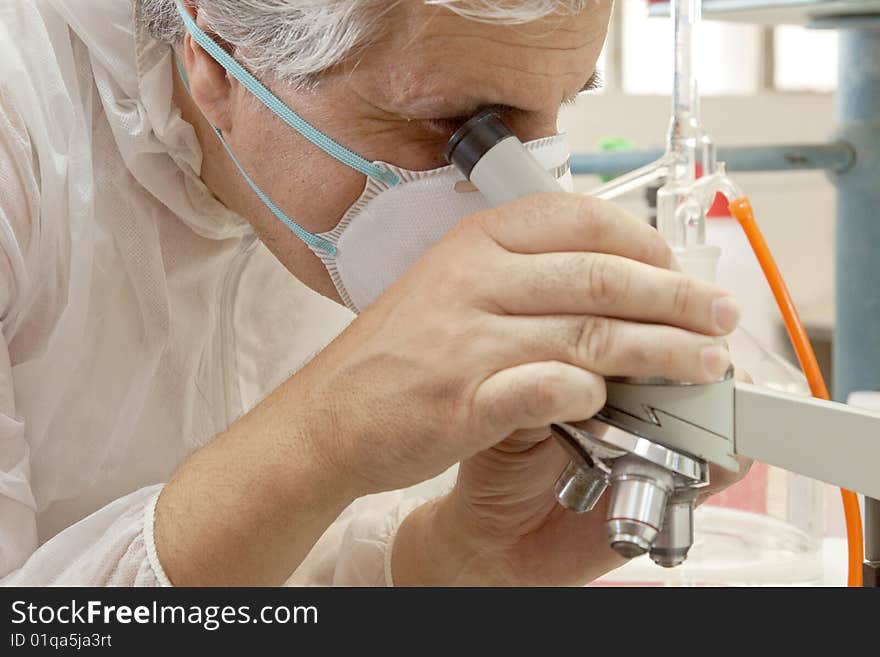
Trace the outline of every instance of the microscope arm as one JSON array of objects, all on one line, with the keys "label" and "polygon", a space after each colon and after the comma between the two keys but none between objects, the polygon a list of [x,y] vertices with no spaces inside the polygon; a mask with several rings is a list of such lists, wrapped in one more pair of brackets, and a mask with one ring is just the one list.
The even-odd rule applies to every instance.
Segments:
[{"label": "microscope arm", "polygon": [[681,385],[668,382],[644,382],[608,379],[607,383],[608,399],[596,419],[621,430],[734,471],[739,468],[734,455],[744,456],[880,499],[880,414],[837,403],[782,392],[728,379],[710,385]]},{"label": "microscope arm", "polygon": [[874,413],[838,403],[789,394],[744,383],[735,383],[734,413],[735,421],[734,449],[737,454],[817,479],[876,498],[880,497],[880,413]]}]

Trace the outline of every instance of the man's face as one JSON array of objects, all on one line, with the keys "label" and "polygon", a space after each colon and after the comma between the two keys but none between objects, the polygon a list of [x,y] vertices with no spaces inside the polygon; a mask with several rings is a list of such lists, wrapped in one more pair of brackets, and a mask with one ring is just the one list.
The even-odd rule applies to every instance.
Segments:
[{"label": "man's face", "polygon": [[[554,16],[528,25],[508,26],[476,22],[419,1],[402,2],[385,16],[389,28],[383,39],[324,75],[311,91],[294,91],[282,84],[273,85],[273,91],[295,111],[338,142],[369,160],[385,161],[408,169],[425,170],[443,166],[442,148],[458,126],[482,108],[494,106],[523,141],[556,133],[557,116],[561,105],[592,84],[595,65],[605,40],[612,0],[599,0],[576,16]],[[243,155],[271,198],[310,232],[324,232],[334,227],[363,190],[364,178],[307,142],[249,96],[245,89],[234,89],[232,146]],[[261,206],[253,204],[244,209],[264,241],[291,271],[310,286],[332,297],[337,296],[319,260]]]}]

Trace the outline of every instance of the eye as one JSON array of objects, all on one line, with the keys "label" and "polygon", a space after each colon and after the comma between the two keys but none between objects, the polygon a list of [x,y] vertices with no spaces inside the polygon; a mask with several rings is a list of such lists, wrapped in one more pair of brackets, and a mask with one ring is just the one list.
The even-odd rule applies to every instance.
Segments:
[{"label": "eye", "polygon": [[436,119],[432,119],[424,120],[423,123],[428,130],[436,134],[444,136],[449,136],[461,127],[470,117],[459,117]]},{"label": "eye", "polygon": [[432,133],[446,137],[450,136],[461,127],[469,120],[478,114],[483,112],[492,111],[498,113],[510,126],[510,122],[515,117],[523,113],[523,111],[507,105],[499,104],[481,106],[475,111],[465,115],[422,120],[422,124]]}]

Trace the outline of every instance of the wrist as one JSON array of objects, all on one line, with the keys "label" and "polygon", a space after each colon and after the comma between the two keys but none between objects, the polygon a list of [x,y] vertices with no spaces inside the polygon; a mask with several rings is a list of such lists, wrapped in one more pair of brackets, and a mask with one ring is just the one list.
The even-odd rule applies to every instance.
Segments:
[{"label": "wrist", "polygon": [[508,585],[513,582],[509,566],[504,556],[504,551],[498,544],[487,541],[469,527],[456,507],[454,492],[423,504],[406,517],[399,528],[393,545],[392,564],[393,579],[396,586],[479,586]]},{"label": "wrist", "polygon": [[[325,396],[317,393],[304,376],[297,375],[291,378],[282,386],[285,398],[299,400],[294,404],[290,404],[291,412],[286,425],[287,443],[298,446],[295,451],[300,453],[306,462],[310,463],[323,491],[346,506],[360,497],[375,492],[353,466],[348,436],[352,434],[341,419],[342,415],[334,403]],[[302,493],[294,483],[291,493],[297,495]]]},{"label": "wrist", "polygon": [[155,539],[159,560],[170,580],[179,585],[227,584],[232,585],[280,585],[294,571],[334,519],[358,496],[357,488],[323,457],[323,450],[316,448],[316,441],[327,428],[291,396],[291,391],[283,386],[212,441],[187,459],[164,488],[157,504],[154,520]]}]

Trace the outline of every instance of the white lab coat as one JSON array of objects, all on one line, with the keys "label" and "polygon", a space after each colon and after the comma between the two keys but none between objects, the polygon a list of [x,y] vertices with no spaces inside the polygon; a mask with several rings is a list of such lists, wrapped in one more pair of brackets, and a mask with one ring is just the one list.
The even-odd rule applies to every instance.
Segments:
[{"label": "white lab coat", "polygon": [[[315,294],[291,277],[255,237],[249,225],[217,201],[199,179],[201,152],[195,134],[172,102],[172,52],[134,27],[132,0],[1,0],[0,5],[0,487],[0,583],[12,585],[167,585],[152,540],[152,512],[158,492],[180,462],[265,396],[348,324],[350,313]],[[377,585],[389,583],[389,554],[395,528],[419,500],[397,492],[359,500],[331,527],[290,581],[299,584]]]}]

